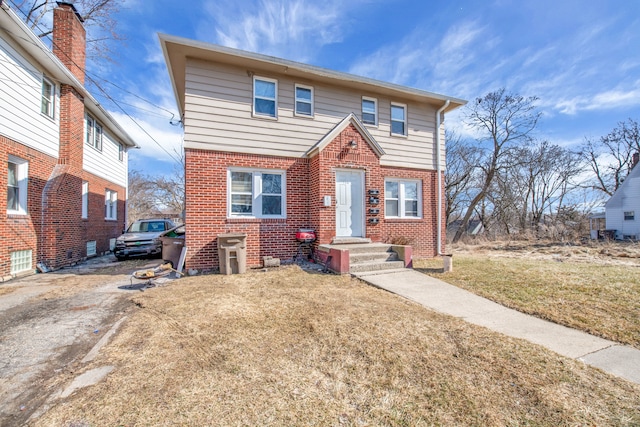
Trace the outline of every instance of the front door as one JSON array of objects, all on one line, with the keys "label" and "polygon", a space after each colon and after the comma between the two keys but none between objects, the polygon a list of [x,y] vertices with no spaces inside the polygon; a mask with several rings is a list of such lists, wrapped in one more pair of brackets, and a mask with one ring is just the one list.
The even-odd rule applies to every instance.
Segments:
[{"label": "front door", "polygon": [[336,171],[336,236],[341,237],[364,237],[363,216],[363,204],[364,171]]}]

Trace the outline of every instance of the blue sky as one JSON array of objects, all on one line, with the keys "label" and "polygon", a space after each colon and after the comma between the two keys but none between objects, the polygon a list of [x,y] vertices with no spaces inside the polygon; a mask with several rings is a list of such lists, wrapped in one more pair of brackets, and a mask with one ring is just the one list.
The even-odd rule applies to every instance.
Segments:
[{"label": "blue sky", "polygon": [[[118,17],[118,31],[128,39],[117,44],[113,62],[100,61],[89,66],[91,73],[105,80],[100,83],[121,106],[101,99],[143,148],[130,152],[130,168],[154,175],[172,170],[181,148],[181,128],[169,124],[171,112],[178,113],[157,36],[158,32],[229,46],[365,76],[469,100],[503,87],[511,92],[540,98],[537,105],[543,114],[536,136],[564,146],[575,146],[586,138],[596,138],[609,132],[620,122],[630,118],[640,121],[640,0],[634,0],[437,1],[417,0],[222,0],[210,1],[126,0]],[[462,110],[446,116],[446,126],[464,134]],[[143,130],[122,113],[120,107],[136,120]]]}]

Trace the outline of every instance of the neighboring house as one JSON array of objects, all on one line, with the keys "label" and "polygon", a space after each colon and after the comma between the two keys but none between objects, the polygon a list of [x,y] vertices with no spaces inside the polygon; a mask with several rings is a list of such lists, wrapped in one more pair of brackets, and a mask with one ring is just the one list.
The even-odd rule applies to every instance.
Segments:
[{"label": "neighboring house", "polygon": [[639,155],[636,153],[633,158],[634,159],[632,169],[624,181],[622,182],[617,190],[605,204],[606,226],[606,230],[615,230],[615,239],[640,239],[640,168],[638,165]]},{"label": "neighboring house", "polygon": [[186,224],[187,268],[209,269],[218,267],[217,236],[222,233],[246,233],[247,266],[259,266],[263,256],[291,259],[299,249],[294,235],[301,228],[311,228],[317,232],[317,244],[368,241],[410,240],[417,256],[434,256],[444,243],[443,197],[438,205],[438,182],[443,189],[444,147],[444,128],[441,124],[444,113],[466,104],[463,100],[281,59],[167,35],[159,35],[183,122],[186,172]]},{"label": "neighboring house", "polygon": [[32,32],[5,2],[0,1],[0,156],[7,168],[0,181],[7,191],[1,225],[3,243],[0,247],[0,277],[6,279],[25,272],[33,272],[37,264],[51,269],[74,263],[87,257],[109,251],[113,240],[125,227],[125,204],[127,193],[127,150],[137,145],[88,92],[84,86],[85,62],[85,32],[78,13],[71,4],[60,2],[54,12],[53,52]]}]

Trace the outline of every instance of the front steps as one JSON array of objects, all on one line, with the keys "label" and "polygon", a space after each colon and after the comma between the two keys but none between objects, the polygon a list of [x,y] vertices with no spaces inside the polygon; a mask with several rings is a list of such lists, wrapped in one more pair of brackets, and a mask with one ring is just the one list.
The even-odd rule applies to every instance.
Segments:
[{"label": "front steps", "polygon": [[[344,273],[382,272],[388,270],[403,269],[407,264],[403,259],[404,256],[411,256],[411,251],[405,246],[398,246],[380,243],[337,243],[339,244],[321,245],[319,250],[330,254],[332,258],[330,261],[330,269],[338,273]],[[337,263],[332,257],[340,258]]]}]

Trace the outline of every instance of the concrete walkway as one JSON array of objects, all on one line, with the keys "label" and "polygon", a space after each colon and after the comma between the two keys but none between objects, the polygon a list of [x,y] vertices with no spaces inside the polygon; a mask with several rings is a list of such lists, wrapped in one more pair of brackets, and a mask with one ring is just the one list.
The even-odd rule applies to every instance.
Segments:
[{"label": "concrete walkway", "polygon": [[461,318],[468,322],[485,327],[512,337],[521,338],[543,346],[561,355],[576,359],[630,381],[640,384],[640,350],[550,322],[513,310],[437,279],[410,269],[368,273],[355,273],[354,275],[372,285],[404,297],[436,311]]}]

